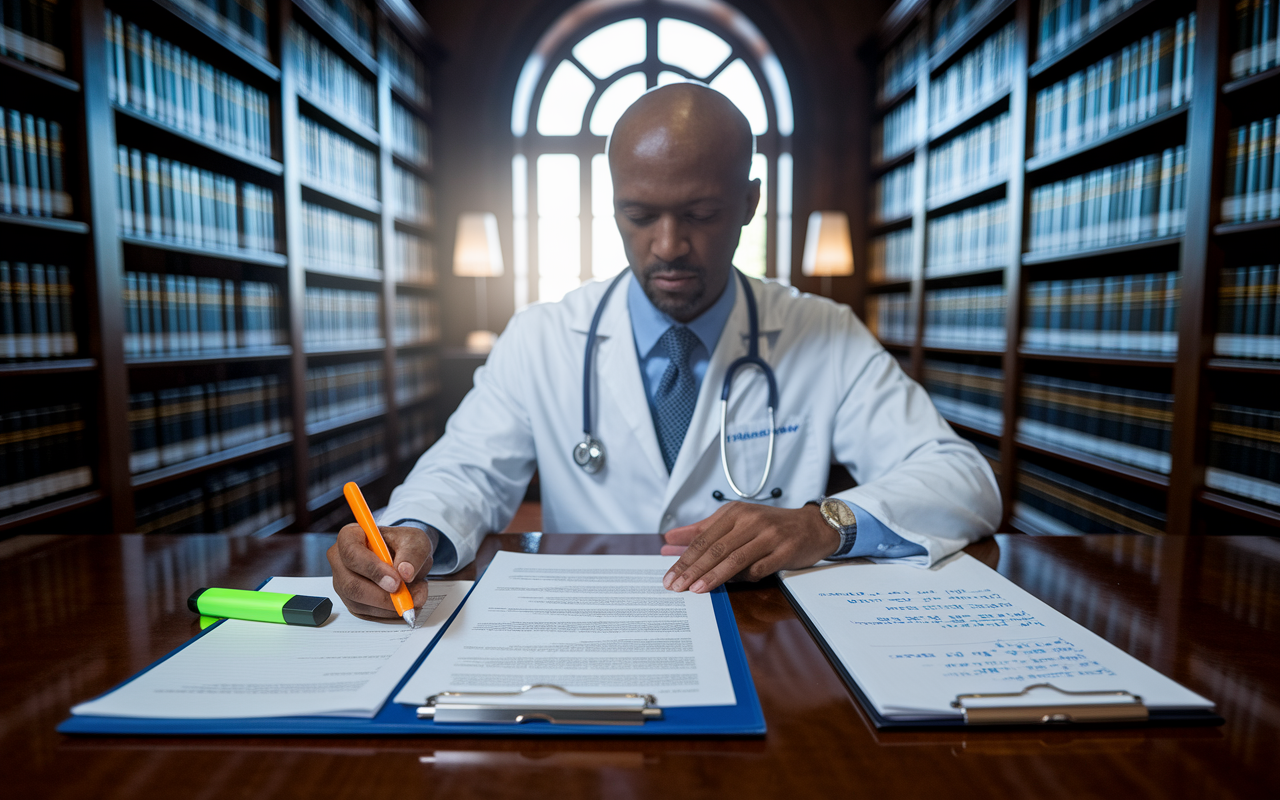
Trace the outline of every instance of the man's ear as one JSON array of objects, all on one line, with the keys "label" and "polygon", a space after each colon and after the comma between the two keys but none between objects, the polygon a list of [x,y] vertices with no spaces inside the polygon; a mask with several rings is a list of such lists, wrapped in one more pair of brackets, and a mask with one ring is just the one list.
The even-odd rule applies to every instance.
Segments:
[{"label": "man's ear", "polygon": [[748,187],[747,204],[744,217],[741,223],[744,226],[749,224],[754,217],[761,198],[761,183],[760,179],[754,179],[749,182]]}]

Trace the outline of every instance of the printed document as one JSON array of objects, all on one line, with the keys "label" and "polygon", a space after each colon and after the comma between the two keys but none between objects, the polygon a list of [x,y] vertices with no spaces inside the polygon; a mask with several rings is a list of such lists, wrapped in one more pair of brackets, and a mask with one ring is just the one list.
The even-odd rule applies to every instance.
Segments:
[{"label": "printed document", "polygon": [[531,684],[554,684],[576,693],[651,693],[663,707],[735,705],[736,701],[710,594],[674,593],[662,588],[662,577],[677,558],[657,555],[547,555],[501,552],[495,557],[458,616],[394,701],[421,706],[429,696],[442,692],[511,692]]},{"label": "printed document", "polygon": [[338,597],[329,577],[294,578],[276,577],[263,586],[263,591],[329,597],[335,612],[323,626],[310,627],[227,619],[186,647],[113,692],[71,709],[74,715],[185,719],[211,719],[301,716],[373,717],[466,595],[472,582],[430,581],[428,601],[418,613],[418,624],[413,630],[400,621],[384,623],[366,621],[352,615]]},{"label": "printed document", "polygon": [[923,719],[961,715],[950,703],[960,694],[1020,692],[1024,687],[1045,682],[1065,691],[1126,691],[1140,696],[1148,709],[1212,709],[1214,703],[1188,690],[1048,606],[968,554],[961,554],[928,571],[909,566],[857,562],[782,573],[784,588],[799,605],[880,714],[890,719]]}]

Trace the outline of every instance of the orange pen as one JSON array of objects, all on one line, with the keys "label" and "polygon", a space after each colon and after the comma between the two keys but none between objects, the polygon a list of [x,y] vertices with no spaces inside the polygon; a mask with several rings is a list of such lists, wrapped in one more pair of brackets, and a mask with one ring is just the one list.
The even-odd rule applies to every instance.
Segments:
[{"label": "orange pen", "polygon": [[[383,562],[394,567],[390,553],[370,510],[357,484],[349,481],[343,488],[346,499],[366,537],[369,548],[374,551]],[[402,580],[396,590],[390,594],[395,609],[412,628],[415,624],[416,617],[413,598],[408,588]]]}]

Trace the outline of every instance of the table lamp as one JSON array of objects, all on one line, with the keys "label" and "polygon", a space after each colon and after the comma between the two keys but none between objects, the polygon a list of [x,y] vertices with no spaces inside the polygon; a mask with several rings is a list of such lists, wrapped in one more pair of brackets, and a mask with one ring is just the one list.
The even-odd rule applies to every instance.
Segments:
[{"label": "table lamp", "polygon": [[453,274],[460,277],[474,277],[476,281],[476,291],[477,329],[467,335],[466,346],[469,351],[483,353],[490,352],[497,335],[487,329],[487,304],[485,279],[502,276],[504,269],[496,216],[487,212],[468,212],[459,215],[454,249]]},{"label": "table lamp", "polygon": [[819,276],[823,279],[821,293],[825,296],[831,296],[830,278],[834,276],[848,276],[854,274],[854,265],[848,216],[844,211],[813,211],[809,217],[802,262],[802,274],[806,276]]}]

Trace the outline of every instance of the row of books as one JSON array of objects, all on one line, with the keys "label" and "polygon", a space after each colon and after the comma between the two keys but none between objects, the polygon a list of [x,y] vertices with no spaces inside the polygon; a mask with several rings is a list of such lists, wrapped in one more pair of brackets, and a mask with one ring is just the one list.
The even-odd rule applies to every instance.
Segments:
[{"label": "row of books", "polygon": [[121,233],[203,247],[275,252],[275,196],[272,190],[173,160],[119,145],[117,149],[116,177],[119,226]]},{"label": "row of books", "polygon": [[75,355],[79,350],[72,304],[73,288],[68,267],[25,263],[0,260],[0,361],[53,358]]},{"label": "row of books", "polygon": [[298,92],[313,101],[336,110],[376,129],[375,95],[376,89],[374,83],[295,21],[290,24],[291,51]]},{"label": "row of books", "polygon": [[916,103],[913,95],[886,113],[875,129],[872,151],[880,161],[886,161],[913,148],[918,140],[919,135],[916,129]]},{"label": "row of books", "polygon": [[1053,252],[1120,244],[1182,233],[1185,227],[1186,191],[1186,147],[1180,146],[1064,180],[1034,188],[1031,193],[1030,251]]},{"label": "row of books", "polygon": [[83,408],[78,402],[57,405],[22,408],[0,413],[0,511],[20,507],[92,485],[93,477],[85,444],[85,424]]},{"label": "row of books", "polygon": [[912,211],[914,191],[914,161],[887,173],[878,179],[874,186],[872,208],[877,220],[891,220],[910,215]]},{"label": "row of books", "polygon": [[882,102],[887,99],[895,96],[916,82],[918,73],[927,61],[928,53],[923,26],[916,26],[904,36],[902,40],[887,52],[878,65],[877,74],[878,100]]},{"label": "row of books", "polygon": [[367,479],[369,475],[386,469],[387,465],[383,428],[380,424],[360,428],[310,443],[308,454],[308,498],[313,499],[340,487],[348,481],[359,481]]},{"label": "row of books", "polygon": [[1196,15],[1192,13],[1177,19],[1173,26],[1159,29],[1113,54],[1036,93],[1035,108],[1034,151],[1035,155],[1047,155],[1070,149],[1106,136],[1170,109],[1189,103],[1192,96]]},{"label": "row of books", "polygon": [[66,66],[60,15],[57,11],[57,0],[28,0],[21,2],[7,0],[0,4],[0,56],[5,56],[62,72]]},{"label": "row of books", "polygon": [[935,277],[970,271],[1004,266],[1010,258],[1008,238],[1007,200],[1002,199],[929,220],[928,225],[928,259],[925,266],[926,277]]},{"label": "row of books", "polygon": [[1214,343],[1215,355],[1238,358],[1280,360],[1280,268],[1275,265],[1223,268],[1220,279],[1218,325]]},{"label": "row of books", "polygon": [[371,9],[360,0],[307,0],[308,6],[349,35],[371,55],[374,50],[373,42],[374,20]]},{"label": "row of books", "polygon": [[872,333],[882,342],[904,345],[913,344],[916,337],[916,319],[915,310],[911,303],[909,294],[900,292],[870,295],[866,300],[866,313],[865,322]]},{"label": "row of books", "polygon": [[930,82],[929,128],[966,115],[975,109],[984,105],[1008,90],[1013,74],[1013,58],[1015,42],[1015,25],[1011,22],[990,36],[963,56],[943,73]]},{"label": "row of books", "polygon": [[433,409],[428,406],[421,406],[403,411],[400,417],[400,432],[397,457],[403,461],[419,458],[437,439],[439,435]]},{"label": "row of books", "polygon": [[376,200],[378,196],[379,164],[377,154],[307,117],[302,116],[299,127],[303,172],[306,177],[323,186],[330,186],[370,200]]},{"label": "row of books", "polygon": [[1280,136],[1280,117],[1268,117],[1232,129],[1229,133],[1222,215],[1223,222],[1247,222],[1280,218],[1280,160],[1277,156],[1277,140]]},{"label": "row of books", "polygon": [[124,347],[126,356],[174,355],[242,348],[258,348],[282,344],[286,341],[282,315],[282,299],[279,287],[272,283],[126,271],[124,283],[125,332]]},{"label": "row of books", "polygon": [[265,0],[171,0],[176,4],[220,31],[245,47],[265,57],[269,57],[268,38],[268,12]]},{"label": "row of books", "polygon": [[394,154],[421,167],[430,167],[432,163],[430,130],[423,120],[399,102],[392,101],[392,126],[391,146]]},{"label": "row of books", "polygon": [[912,228],[906,228],[873,238],[871,242],[869,256],[870,260],[869,279],[872,283],[906,281],[912,278],[914,254],[914,237]]},{"label": "row of books", "polygon": [[1060,52],[1104,25],[1117,15],[1125,11],[1141,0],[1040,0],[1037,58],[1043,59]]},{"label": "row of books", "polygon": [[396,282],[424,286],[433,286],[436,280],[435,257],[435,250],[432,243],[416,235],[397,230],[394,233],[391,266],[393,278]]},{"label": "row of books", "polygon": [[381,30],[379,61],[389,74],[392,84],[407,96],[425,108],[430,106],[428,75],[424,64],[412,48],[387,26]]},{"label": "row of books", "polygon": [[436,394],[440,387],[438,358],[434,355],[417,353],[410,355],[398,355],[395,364],[395,397],[398,405],[404,405],[428,398]]},{"label": "row of books", "polygon": [[1276,410],[1221,403],[1214,403],[1211,412],[1209,455],[1204,484],[1208,487],[1280,507],[1280,413]]},{"label": "row of books", "polygon": [[1268,70],[1280,64],[1280,50],[1277,43],[1277,26],[1280,22],[1280,4],[1275,0],[1236,0],[1233,33],[1234,50],[1230,62],[1230,74],[1233,79]]},{"label": "row of books", "polygon": [[964,287],[926,291],[924,296],[925,308],[924,344],[928,347],[955,348],[1003,348],[1006,340],[1005,324],[1007,301],[1007,293],[1003,285],[992,286]]},{"label": "row of books", "polygon": [[393,334],[395,345],[420,344],[434,342],[440,338],[440,325],[437,304],[434,299],[412,295],[398,295],[395,299],[395,312]]},{"label": "row of books", "polygon": [[220,70],[107,9],[106,13],[108,90],[110,101],[197,137],[214,141],[245,152],[266,157],[271,155],[270,101],[265,93]]},{"label": "row of books", "polygon": [[933,9],[933,37],[931,47],[933,53],[939,52],[954,40],[955,36],[962,33],[971,19],[987,10],[992,4],[993,0],[940,0]]},{"label": "row of books", "polygon": [[355,216],[313,203],[303,201],[302,217],[303,245],[306,263],[310,266],[333,272],[372,277],[380,274],[378,247],[378,224],[368,219]]},{"label": "row of books", "polygon": [[307,425],[384,406],[386,401],[381,361],[371,360],[343,364],[307,367],[305,378],[306,406],[306,421]]},{"label": "row of books", "polygon": [[64,186],[64,147],[61,127],[58,123],[11,109],[0,108],[0,212],[35,216],[58,217],[70,216],[73,209],[72,201]]},{"label": "row of books", "polygon": [[1169,474],[1173,399],[1171,394],[1133,389],[1045,375],[1025,374],[1022,387],[1022,417],[1018,423],[1019,435],[1035,442],[1069,449],[1164,474]]},{"label": "row of books", "polygon": [[922,382],[939,412],[949,421],[988,432],[996,436],[1001,435],[1003,427],[1002,403],[1005,392],[1003,370],[999,368],[930,359],[925,359]]},{"label": "row of books", "polygon": [[397,165],[393,169],[390,197],[393,217],[425,226],[433,225],[433,206],[431,190],[428,184],[415,174]]},{"label": "row of books", "polygon": [[291,427],[281,382],[277,375],[264,375],[149,391],[131,392],[129,398],[129,424],[131,441],[130,470],[136,474],[175,464],[244,445],[285,432]]},{"label": "row of books", "polygon": [[1178,271],[1076,279],[1031,282],[1027,290],[1026,328],[1023,334],[1023,343],[1027,348],[1060,351],[1124,352],[1174,355],[1177,351],[1177,325],[1180,291]]},{"label": "row of books", "polygon": [[200,486],[174,494],[163,495],[149,502],[140,502],[135,513],[136,532],[147,534],[220,533],[235,536],[250,535],[293,513],[293,505],[287,471],[282,460],[274,459],[248,467],[231,467],[209,474]]},{"label": "row of books", "polygon": [[382,337],[379,310],[379,296],[375,292],[335,289],[308,285],[305,294],[304,343],[308,346],[337,345],[376,340]]},{"label": "row of books", "polygon": [[1067,477],[1033,463],[1019,461],[1014,515],[1019,521],[1041,533],[1055,535],[1077,535],[1093,533],[1132,533],[1158,535],[1164,531],[1166,518],[1164,512],[1090,484]]},{"label": "row of books", "polygon": [[928,194],[930,199],[968,191],[1008,174],[1012,143],[1012,129],[1009,112],[1005,112],[929,150]]}]

